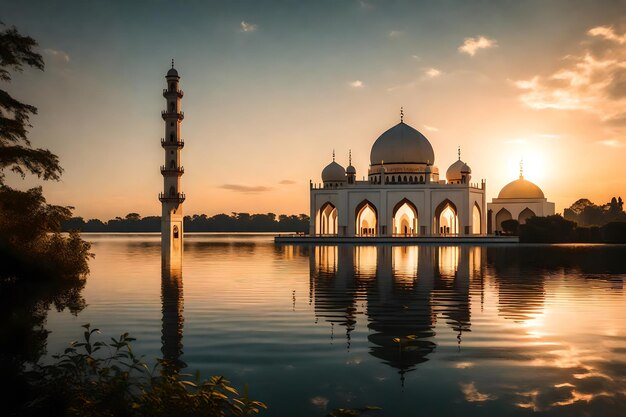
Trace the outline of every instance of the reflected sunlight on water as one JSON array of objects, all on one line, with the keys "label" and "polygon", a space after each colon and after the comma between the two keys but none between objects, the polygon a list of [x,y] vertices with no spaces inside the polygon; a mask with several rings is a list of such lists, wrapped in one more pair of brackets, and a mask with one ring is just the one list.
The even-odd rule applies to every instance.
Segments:
[{"label": "reflected sunlight on water", "polygon": [[321,416],[335,407],[374,405],[384,407],[378,415],[391,416],[420,414],[455,416],[477,415],[522,416],[536,411],[551,416],[623,416],[626,404],[626,312],[623,285],[626,278],[626,246],[510,246],[506,247],[434,246],[406,247],[376,246],[275,246],[270,235],[191,234],[187,237],[183,270],[161,272],[159,236],[154,234],[87,234],[96,255],[84,294],[88,307],[75,318],[67,312],[50,312],[48,351],[54,354],[80,335],[80,324],[88,322],[110,336],[127,331],[138,338],[136,349],[150,360],[162,356],[182,361],[190,372],[199,369],[203,375],[224,374],[238,386],[249,383],[251,396],[267,403],[272,416]]}]

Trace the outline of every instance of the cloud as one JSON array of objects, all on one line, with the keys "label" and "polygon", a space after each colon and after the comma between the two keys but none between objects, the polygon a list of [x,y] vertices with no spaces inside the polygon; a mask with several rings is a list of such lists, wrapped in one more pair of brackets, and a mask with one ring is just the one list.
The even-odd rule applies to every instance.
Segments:
[{"label": "cloud", "polygon": [[435,68],[432,68],[432,67],[425,70],[424,73],[427,78],[435,78],[441,75],[441,71]]},{"label": "cloud", "polygon": [[355,80],[348,83],[350,87],[357,88],[361,88],[365,85],[364,84],[361,80]]},{"label": "cloud", "polygon": [[514,85],[522,91],[519,98],[527,106],[533,109],[578,110],[597,115],[602,121],[623,123],[626,119],[626,35],[618,35],[609,27],[600,26],[590,29],[586,34],[591,38],[585,44],[584,49],[573,55],[569,55],[564,58],[565,63],[562,68],[549,75],[535,75],[529,79],[515,81]]},{"label": "cloud", "polygon": [[281,181],[280,180],[279,184],[284,185],[291,185],[296,183],[296,181],[286,179]]},{"label": "cloud", "polygon": [[396,38],[400,37],[403,33],[402,31],[396,30],[391,30],[388,34],[387,36],[390,38]]},{"label": "cloud", "polygon": [[70,62],[70,56],[65,52],[64,51],[55,49],[48,48],[44,50],[44,53],[53,57],[58,58],[66,62]]},{"label": "cloud", "polygon": [[272,190],[272,188],[264,186],[250,186],[235,184],[224,184],[219,186],[219,188],[244,193],[255,193],[264,192]]},{"label": "cloud", "polygon": [[466,384],[460,383],[461,390],[465,397],[466,401],[471,402],[483,402],[497,399],[497,397],[493,395],[489,394],[480,393],[476,387],[474,381]]},{"label": "cloud", "polygon": [[465,53],[473,57],[480,49],[486,49],[498,46],[496,40],[488,38],[484,36],[479,36],[477,37],[469,37],[464,39],[464,44],[458,47],[458,51],[461,53]]},{"label": "cloud", "polygon": [[607,40],[614,41],[620,44],[626,43],[626,34],[620,36],[615,33],[613,27],[609,26],[599,26],[591,29],[586,33],[590,36],[601,37]]},{"label": "cloud", "polygon": [[422,58],[418,55],[415,54],[411,55],[411,57],[413,60],[420,61],[421,59]]},{"label": "cloud", "polygon": [[242,20],[240,24],[240,28],[242,32],[253,32],[257,30],[258,26],[259,25],[248,22]]},{"label": "cloud", "polygon": [[432,132],[437,132],[440,130],[436,127],[427,125],[423,125],[424,129],[425,129]]},{"label": "cloud", "polygon": [[620,148],[626,146],[626,144],[623,143],[616,139],[606,139],[608,140],[602,140],[597,142],[600,144],[609,147],[616,148]]}]

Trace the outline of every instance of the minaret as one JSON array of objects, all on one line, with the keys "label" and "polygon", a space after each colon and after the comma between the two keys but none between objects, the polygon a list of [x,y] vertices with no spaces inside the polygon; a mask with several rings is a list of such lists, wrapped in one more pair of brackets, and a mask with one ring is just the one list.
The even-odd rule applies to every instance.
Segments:
[{"label": "minaret", "polygon": [[182,264],[183,242],[183,213],[182,204],[186,197],[181,191],[181,177],[184,172],[181,162],[181,151],[184,145],[180,135],[180,126],[185,114],[179,109],[184,92],[178,88],[180,78],[172,60],[172,67],[166,74],[167,88],[163,90],[163,96],[166,100],[166,110],[162,111],[162,117],[165,122],[165,138],[160,140],[165,153],[164,164],[161,168],[161,172],[164,178],[164,186],[163,191],[159,196],[162,206],[161,230],[162,248],[162,263],[169,266]]}]

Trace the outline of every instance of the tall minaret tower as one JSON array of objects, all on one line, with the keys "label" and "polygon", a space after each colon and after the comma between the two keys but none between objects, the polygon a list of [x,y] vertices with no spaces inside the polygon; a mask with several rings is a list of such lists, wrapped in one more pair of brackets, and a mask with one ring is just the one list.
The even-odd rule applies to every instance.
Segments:
[{"label": "tall minaret tower", "polygon": [[181,151],[184,145],[180,135],[180,129],[184,114],[180,109],[183,91],[179,89],[179,82],[180,78],[172,60],[172,68],[168,71],[166,76],[167,88],[163,90],[163,96],[166,100],[166,110],[162,111],[162,117],[165,122],[165,138],[161,139],[161,144],[165,152],[164,164],[161,168],[161,172],[164,178],[164,186],[163,191],[159,196],[162,206],[161,230],[162,236],[162,261],[164,265],[171,266],[180,265],[182,261],[183,245],[183,203],[186,197],[181,191],[181,177],[184,172],[181,162]]}]

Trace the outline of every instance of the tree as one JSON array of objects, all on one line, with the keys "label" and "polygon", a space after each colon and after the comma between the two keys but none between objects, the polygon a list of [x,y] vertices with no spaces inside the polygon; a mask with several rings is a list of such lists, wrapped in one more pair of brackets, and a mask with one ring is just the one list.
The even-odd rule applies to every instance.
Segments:
[{"label": "tree", "polygon": [[[45,149],[33,149],[27,137],[28,130],[31,126],[29,116],[37,114],[37,108],[14,99],[5,89],[0,89],[0,185],[4,185],[5,173],[6,168],[24,177],[26,173],[30,173],[46,180],[58,180],[62,172],[57,156]],[[32,37],[20,35],[15,27],[10,27],[0,32],[0,80],[9,83],[12,79],[10,71],[22,72],[25,66],[43,70],[44,64],[41,55],[32,50],[38,44]],[[5,24],[0,24],[3,28]]]},{"label": "tree", "polygon": [[503,232],[508,235],[518,235],[519,233],[519,227],[520,225],[518,220],[512,219],[507,219],[509,220],[504,220],[501,225]]},{"label": "tree", "polygon": [[[55,277],[70,279],[85,276],[88,271],[89,245],[73,232],[68,239],[60,234],[62,224],[70,219],[72,207],[64,207],[47,204],[40,187],[24,191],[15,190],[4,184],[6,168],[22,176],[31,173],[45,180],[59,180],[62,172],[57,156],[45,149],[34,149],[27,137],[31,116],[37,113],[36,107],[18,101],[4,90],[0,89],[0,263],[3,267],[0,273],[0,279],[39,279]],[[44,70],[42,56],[33,50],[38,44],[33,38],[21,35],[14,26],[0,31],[0,81],[11,82],[11,72],[21,72],[26,67]]]},{"label": "tree", "polygon": [[134,212],[132,213],[128,213],[125,217],[126,220],[133,221],[139,221],[141,218],[140,214]]}]

